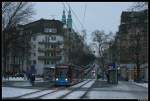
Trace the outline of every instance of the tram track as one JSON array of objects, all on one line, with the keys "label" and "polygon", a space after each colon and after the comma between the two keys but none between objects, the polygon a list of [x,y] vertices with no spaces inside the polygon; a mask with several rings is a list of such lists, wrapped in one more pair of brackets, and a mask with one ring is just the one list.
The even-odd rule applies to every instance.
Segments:
[{"label": "tram track", "polygon": [[[61,90],[66,89],[61,87],[62,88],[59,87],[57,87],[53,89],[48,89],[48,88],[40,90],[33,92],[25,94],[15,97],[12,98],[18,99],[29,99],[30,97],[31,96],[44,92],[43,93],[46,91],[50,91],[48,93],[44,94],[40,94],[39,96],[35,97],[31,97],[31,99],[36,99],[37,97],[37,99],[43,96],[44,95],[50,94],[58,91]],[[51,91],[52,90],[54,91]],[[28,98],[28,97],[29,97],[29,98]]]},{"label": "tram track", "polygon": [[47,90],[49,89],[43,89],[41,90],[40,90],[28,93],[15,97],[11,97],[14,99],[19,99],[25,96],[31,95],[37,93],[42,92]]},{"label": "tram track", "polygon": [[94,82],[91,87],[88,88],[85,92],[80,98],[80,99],[84,99],[89,91],[92,89],[95,82]]},{"label": "tram track", "polygon": [[[73,92],[74,90],[79,88],[85,85],[86,84],[92,80],[90,80],[88,81],[80,86],[80,87],[76,88],[71,88],[72,86],[66,89],[73,89],[73,90],[69,92],[66,94],[65,93],[66,96]],[[60,89],[56,91],[54,91],[50,93],[44,94],[40,96],[36,97],[36,99],[39,99],[49,94],[51,94],[61,90],[65,90],[66,88],[62,89]],[[59,96],[58,99],[61,99]],[[62,97],[65,95],[61,96]]]},{"label": "tram track", "polygon": [[[24,94],[16,97],[11,97],[14,99],[25,99],[29,96],[30,96],[40,93],[44,92],[48,90],[50,90],[49,88],[45,88],[47,89],[44,89],[36,91],[29,93]],[[62,87],[56,87],[55,89],[51,89],[52,90],[54,91],[49,91],[49,93],[44,94],[40,94],[42,95],[35,97],[30,98],[32,99],[40,99],[40,98],[49,94],[51,94],[61,90],[65,90],[67,88],[65,87],[66,88]],[[69,87],[68,89],[73,89],[73,88],[70,88],[73,86]],[[86,83],[83,84],[85,84],[89,82],[88,80]],[[75,89],[76,89],[75,87],[74,90]],[[9,99],[11,99],[10,97]],[[84,82],[84,81],[83,80],[83,82]],[[81,84],[81,86],[82,86],[82,85]]]},{"label": "tram track", "polygon": [[90,80],[80,86],[76,88],[75,88],[66,94],[59,97],[56,99],[63,99],[64,98],[73,92],[76,91],[91,81],[93,80]]}]

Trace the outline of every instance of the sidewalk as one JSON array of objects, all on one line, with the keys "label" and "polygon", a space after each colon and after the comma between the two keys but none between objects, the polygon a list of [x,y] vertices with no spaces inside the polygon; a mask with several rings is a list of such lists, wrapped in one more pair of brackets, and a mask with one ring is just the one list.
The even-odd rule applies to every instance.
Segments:
[{"label": "sidewalk", "polygon": [[34,89],[20,88],[6,87],[2,87],[2,99],[5,98],[7,98],[16,97],[24,94],[33,92],[38,91],[38,89]]},{"label": "sidewalk", "polygon": [[148,88],[148,83],[140,83],[132,82],[135,84],[139,86],[141,86],[147,88]]},{"label": "sidewalk", "polygon": [[[3,76],[2,81],[2,82],[13,81],[29,81],[23,77],[9,77],[9,80],[7,77],[6,80]],[[36,78],[35,81],[43,81],[43,78]]]}]

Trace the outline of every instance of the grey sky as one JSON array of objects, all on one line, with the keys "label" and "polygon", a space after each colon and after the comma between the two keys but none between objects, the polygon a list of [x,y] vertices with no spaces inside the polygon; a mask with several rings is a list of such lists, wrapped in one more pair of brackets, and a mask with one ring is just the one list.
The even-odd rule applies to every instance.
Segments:
[{"label": "grey sky", "polygon": [[[109,33],[111,31],[114,33],[118,31],[118,27],[120,23],[120,19],[121,13],[122,11],[126,11],[132,4],[134,2],[68,2],[76,14],[83,24],[87,32],[87,36],[88,42],[92,41],[88,39],[91,39],[91,32],[97,29],[102,30],[103,30],[107,33]],[[60,20],[61,20],[63,8],[63,6],[62,2],[36,2],[34,6],[36,13],[36,15],[34,15],[34,20],[37,20],[41,18],[50,19],[52,19],[52,15],[54,15],[55,19]],[[75,30],[78,30],[79,32],[83,29],[82,28],[79,22],[72,12],[73,26],[73,27],[76,26]],[[83,22],[84,13],[85,5],[86,3],[87,5],[87,7],[85,17],[85,22]],[[66,4],[66,6],[68,10],[68,6]],[[67,17],[67,12],[66,15]]]}]

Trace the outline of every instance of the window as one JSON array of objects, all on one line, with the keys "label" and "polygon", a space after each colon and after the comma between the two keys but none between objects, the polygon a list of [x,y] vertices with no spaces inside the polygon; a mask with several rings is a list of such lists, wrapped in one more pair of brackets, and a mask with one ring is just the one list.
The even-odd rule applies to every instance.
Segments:
[{"label": "window", "polygon": [[36,56],[36,53],[34,53],[34,56]]},{"label": "window", "polygon": [[50,56],[51,56],[50,52],[49,55]]},{"label": "window", "polygon": [[53,60],[52,62],[51,60],[51,64],[54,64]]},{"label": "window", "polygon": [[56,40],[56,36],[52,36],[51,38],[52,40]]},{"label": "window", "polygon": [[48,37],[49,39],[48,38],[49,42],[51,37]]},{"label": "window", "polygon": [[47,36],[45,36],[45,41],[48,42],[49,41],[49,37]]},{"label": "window", "polygon": [[50,48],[50,44],[48,44],[48,48]]},{"label": "window", "polygon": [[49,61],[47,61],[47,64],[49,64]]},{"label": "window", "polygon": [[36,60],[33,60],[33,64],[36,64]]},{"label": "window", "polygon": [[55,33],[57,32],[57,29],[53,28],[46,28],[45,27],[44,32],[48,32]]},{"label": "window", "polygon": [[53,52],[51,52],[51,56],[53,56]]},{"label": "window", "polygon": [[55,52],[51,52],[51,56],[56,56],[56,53]]},{"label": "window", "polygon": [[46,64],[46,60],[45,59],[44,64]]},{"label": "window", "polygon": [[45,56],[47,56],[47,53],[45,51]]},{"label": "window", "polygon": [[51,48],[55,48],[56,46],[53,44],[52,43]]},{"label": "window", "polygon": [[50,61],[46,60],[45,59],[44,64],[49,64],[49,62]]},{"label": "window", "polygon": [[35,35],[33,38],[33,41],[37,40],[36,39]]},{"label": "window", "polygon": [[36,48],[36,45],[33,45],[33,48]]}]

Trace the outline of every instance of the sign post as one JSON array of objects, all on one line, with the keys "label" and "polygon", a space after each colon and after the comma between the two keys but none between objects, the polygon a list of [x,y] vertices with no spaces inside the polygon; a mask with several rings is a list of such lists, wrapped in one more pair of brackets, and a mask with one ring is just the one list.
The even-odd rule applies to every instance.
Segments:
[{"label": "sign post", "polygon": [[108,70],[108,82],[110,83],[117,84],[118,82],[118,78],[116,65],[115,64],[111,64],[107,66],[109,67]]}]

